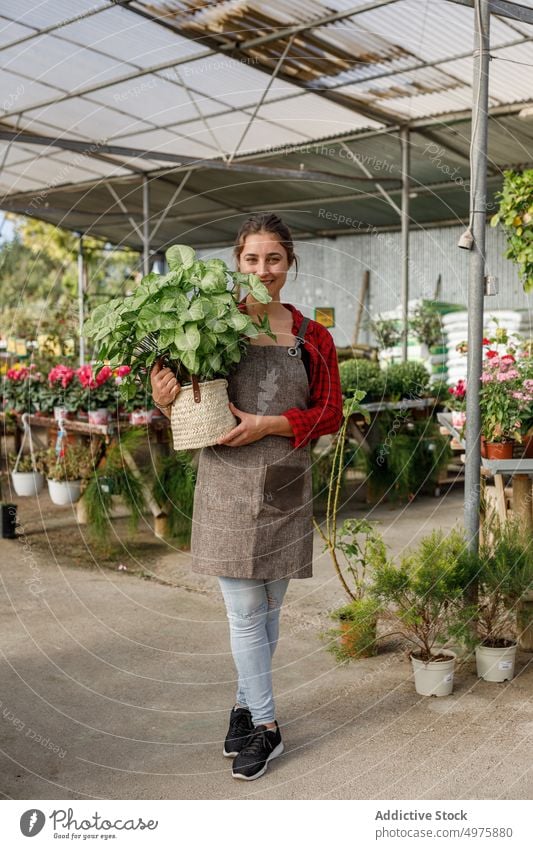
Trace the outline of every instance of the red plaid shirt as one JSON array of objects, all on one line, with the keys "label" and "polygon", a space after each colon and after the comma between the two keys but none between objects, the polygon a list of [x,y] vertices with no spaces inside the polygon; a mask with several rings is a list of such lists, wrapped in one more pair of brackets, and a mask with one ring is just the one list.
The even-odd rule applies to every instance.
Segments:
[{"label": "red plaid shirt", "polygon": [[[292,443],[293,447],[301,447],[322,435],[336,432],[341,426],[343,405],[336,349],[331,335],[327,329],[314,320],[310,320],[305,333],[305,347],[309,354],[309,368],[310,402],[308,408],[292,407],[281,414],[288,419],[293,432]],[[297,336],[304,315],[290,303],[282,304],[292,312],[293,318],[292,333]],[[239,308],[246,310],[245,302],[241,301]]]}]

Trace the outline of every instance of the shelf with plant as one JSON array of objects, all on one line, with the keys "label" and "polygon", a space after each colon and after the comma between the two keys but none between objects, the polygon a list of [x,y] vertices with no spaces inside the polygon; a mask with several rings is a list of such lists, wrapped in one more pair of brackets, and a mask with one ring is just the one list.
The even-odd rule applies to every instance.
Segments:
[{"label": "shelf with plant", "polygon": [[2,386],[3,402],[3,408],[4,412],[26,413],[33,414],[40,412],[40,400],[44,378],[35,364],[23,365],[19,363],[9,368],[3,378]]},{"label": "shelf with plant", "polygon": [[40,399],[40,411],[49,414],[53,413],[55,408],[63,408],[69,414],[75,413],[81,405],[82,395],[82,390],[76,375],[76,369],[60,363],[56,365],[48,372],[47,379],[41,386]]}]

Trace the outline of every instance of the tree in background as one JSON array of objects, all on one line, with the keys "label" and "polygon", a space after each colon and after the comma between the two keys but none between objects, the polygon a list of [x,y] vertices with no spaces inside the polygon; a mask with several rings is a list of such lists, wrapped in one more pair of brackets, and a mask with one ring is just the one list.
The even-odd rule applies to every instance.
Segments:
[{"label": "tree in background", "polygon": [[[78,337],[77,265],[78,237],[72,233],[36,219],[10,215],[14,228],[14,239],[0,244],[0,335],[35,339],[39,336],[48,336],[50,351],[57,347],[64,356],[67,352],[67,340]],[[85,236],[83,241],[86,276],[85,286],[87,314],[99,304],[134,287],[141,275],[136,271],[139,264],[138,254],[132,251],[114,250],[105,241]]]}]

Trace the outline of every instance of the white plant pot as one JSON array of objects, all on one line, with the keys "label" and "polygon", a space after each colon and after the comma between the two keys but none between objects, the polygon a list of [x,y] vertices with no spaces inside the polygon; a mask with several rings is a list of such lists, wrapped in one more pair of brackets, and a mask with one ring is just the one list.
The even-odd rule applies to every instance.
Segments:
[{"label": "white plant pot", "polygon": [[135,425],[143,425],[150,424],[154,416],[154,409],[145,409],[143,410],[135,410],[130,413],[130,424]]},{"label": "white plant pot", "polygon": [[81,495],[81,480],[69,481],[56,481],[48,479],[48,487],[51,500],[57,505],[61,506],[70,505],[78,501]]},{"label": "white plant pot", "polygon": [[517,647],[517,644],[503,648],[493,648],[479,644],[475,649],[477,672],[478,676],[489,682],[502,682],[506,680],[511,680],[514,676],[514,671]]},{"label": "white plant pot", "polygon": [[451,694],[453,689],[454,669],[456,655],[453,651],[445,649],[440,649],[438,654],[444,654],[449,656],[451,660],[443,661],[432,661],[425,663],[411,655],[411,661],[414,674],[415,690],[419,695],[428,696],[446,696]]},{"label": "white plant pot", "polygon": [[109,421],[110,414],[108,408],[99,408],[97,409],[88,411],[88,420],[89,424],[100,425],[106,425]]},{"label": "white plant pot", "polygon": [[451,417],[452,425],[455,429],[459,430],[465,425],[466,421],[466,413],[463,411],[459,411],[455,410],[451,412]]},{"label": "white plant pot", "polygon": [[34,496],[40,493],[44,486],[44,475],[39,472],[11,472],[13,487],[17,496],[23,497],[28,496]]}]

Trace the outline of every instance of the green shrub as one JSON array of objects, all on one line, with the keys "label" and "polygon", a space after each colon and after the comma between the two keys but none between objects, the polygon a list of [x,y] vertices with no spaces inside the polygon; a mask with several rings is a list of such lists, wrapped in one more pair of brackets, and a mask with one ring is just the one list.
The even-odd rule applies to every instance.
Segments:
[{"label": "green shrub", "polygon": [[382,399],[385,391],[385,377],[383,372],[377,362],[361,359],[351,359],[340,363],[339,368],[342,392],[346,396],[353,395],[355,391],[360,391],[364,392],[364,400],[369,401]]},{"label": "green shrub", "polygon": [[384,373],[385,387],[385,394],[394,398],[409,398],[414,399],[424,396],[427,392],[430,380],[430,375],[427,369],[422,363],[413,361],[390,364]]}]

